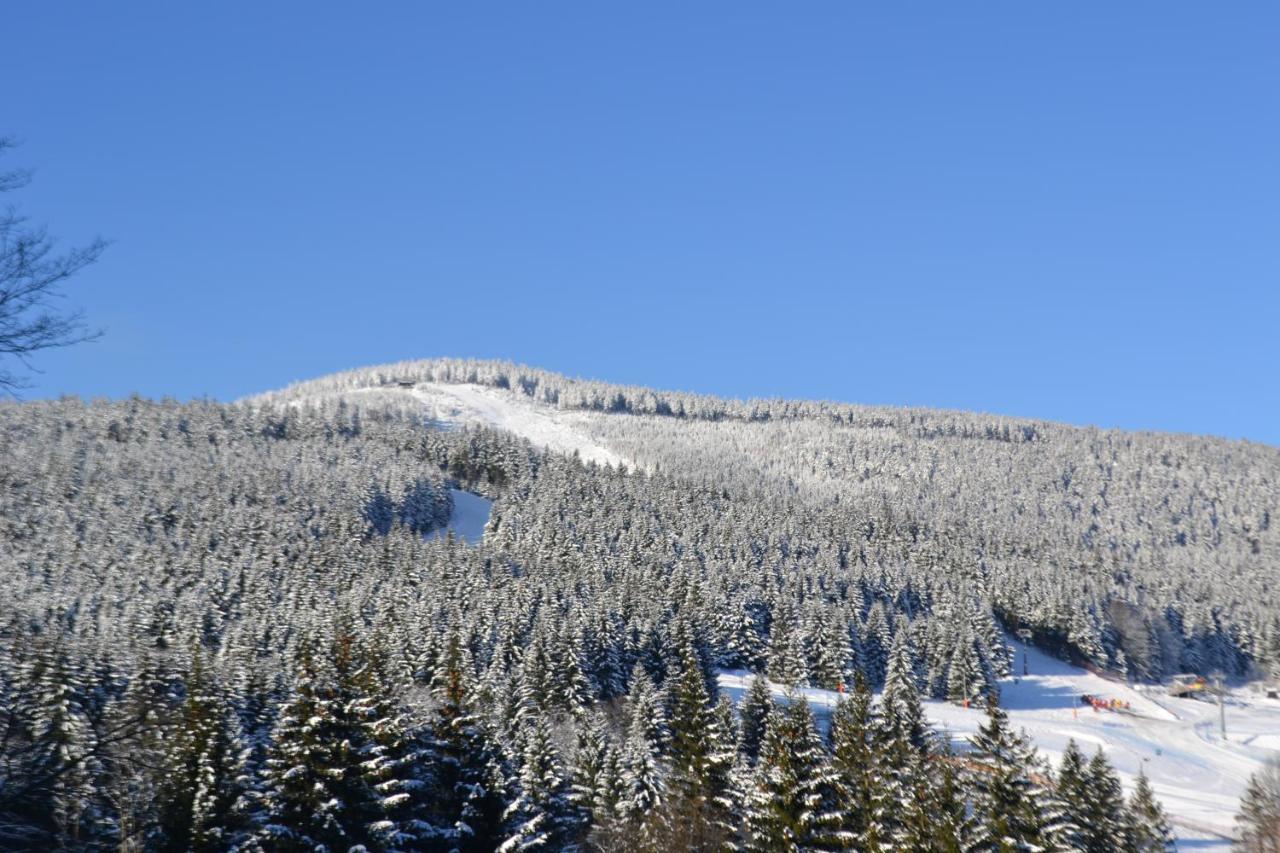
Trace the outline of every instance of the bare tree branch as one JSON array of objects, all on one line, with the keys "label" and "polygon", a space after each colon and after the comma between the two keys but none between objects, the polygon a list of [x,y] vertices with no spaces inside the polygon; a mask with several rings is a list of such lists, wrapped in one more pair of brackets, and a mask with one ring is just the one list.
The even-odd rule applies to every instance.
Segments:
[{"label": "bare tree branch", "polygon": [[[0,210],[0,359],[7,357],[21,365],[25,371],[35,371],[29,356],[44,349],[63,347],[96,339],[102,332],[88,326],[81,312],[57,304],[63,297],[60,286],[82,269],[97,260],[108,244],[99,238],[84,246],[59,251],[56,242],[43,227],[32,227],[14,206]],[[0,192],[13,191],[26,185],[31,179],[30,171],[20,169],[0,173]],[[26,384],[20,374],[0,365],[0,392],[13,394]],[[0,156],[16,145],[12,139],[0,138]]]}]

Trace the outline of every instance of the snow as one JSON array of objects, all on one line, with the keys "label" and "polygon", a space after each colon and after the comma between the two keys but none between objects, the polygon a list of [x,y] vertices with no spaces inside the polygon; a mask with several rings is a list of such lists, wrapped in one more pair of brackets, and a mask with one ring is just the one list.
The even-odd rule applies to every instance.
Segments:
[{"label": "snow", "polygon": [[453,531],[456,536],[471,545],[476,545],[482,540],[485,528],[490,516],[493,504],[492,500],[458,489],[451,489],[454,507],[450,520],[445,526],[427,534],[424,538],[429,539],[443,538],[448,531]]},{"label": "snow", "polygon": [[616,466],[629,462],[590,437],[587,426],[591,413],[563,411],[511,391],[472,384],[452,384],[420,382],[409,388],[394,386],[379,386],[362,389],[355,393],[400,394],[410,396],[422,404],[432,419],[446,426],[484,425],[511,432],[527,439],[535,445],[556,452],[567,454],[577,453],[585,461]]},{"label": "snow", "polygon": [[[1182,849],[1229,849],[1240,797],[1248,779],[1280,743],[1280,702],[1234,690],[1227,701],[1227,739],[1219,737],[1217,706],[1201,700],[1170,698],[1158,688],[1144,690],[1073,667],[1033,648],[1028,653],[1030,674],[1001,681],[1001,703],[1015,728],[1023,728],[1043,754],[1057,763],[1069,739],[1074,738],[1087,753],[1101,745],[1127,788],[1131,789],[1141,768],[1145,770],[1156,795],[1166,809]],[[978,727],[985,716],[979,708],[966,709],[940,701],[924,702],[930,721],[962,744]],[[826,718],[840,697],[836,692],[810,688],[798,691],[813,707],[816,715]],[[737,702],[755,676],[739,670],[719,674],[720,687]],[[1096,711],[1078,703],[1083,693],[1130,702],[1132,713]],[[785,687],[771,684],[775,696],[784,696]],[[1018,647],[1017,670],[1021,672],[1023,652]]]}]

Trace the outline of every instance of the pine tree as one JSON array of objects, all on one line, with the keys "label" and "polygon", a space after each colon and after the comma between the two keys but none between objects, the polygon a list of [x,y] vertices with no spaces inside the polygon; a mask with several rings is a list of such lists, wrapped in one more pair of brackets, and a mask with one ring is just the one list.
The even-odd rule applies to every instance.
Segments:
[{"label": "pine tree", "polygon": [[1084,848],[1089,853],[1109,853],[1113,851],[1126,851],[1130,849],[1131,827],[1120,781],[1100,747],[1085,767],[1085,809],[1082,833]]},{"label": "pine tree", "polygon": [[945,739],[940,750],[936,755],[929,778],[929,788],[920,798],[927,801],[928,829],[930,834],[929,849],[938,853],[959,853],[969,847],[972,824],[968,817],[965,792],[957,765],[957,758],[952,750],[949,738]]},{"label": "pine tree", "polygon": [[746,850],[768,853],[839,848],[840,817],[836,809],[835,781],[826,751],[818,734],[808,703],[800,695],[792,694],[787,697],[787,706],[771,713],[746,805]]},{"label": "pine tree", "polygon": [[1088,782],[1084,757],[1074,739],[1070,739],[1063,753],[1059,767],[1053,797],[1057,812],[1058,835],[1062,843],[1072,850],[1086,850],[1088,842],[1089,799]]},{"label": "pine tree", "polygon": [[1050,842],[1042,791],[1029,777],[1034,753],[1024,735],[1016,735],[1010,731],[1006,714],[993,700],[989,700],[986,721],[971,739],[973,810],[975,830],[971,849],[985,851],[1037,851]]},{"label": "pine tree", "polygon": [[1273,757],[1248,781],[1241,803],[1241,809],[1236,819],[1240,832],[1240,848],[1248,853],[1280,853],[1280,760]]},{"label": "pine tree", "polygon": [[667,833],[665,804],[667,796],[666,777],[662,756],[645,734],[644,727],[634,720],[623,747],[621,758],[621,790],[616,812],[618,817],[607,833],[615,839],[625,839],[625,845],[638,850],[660,850]]},{"label": "pine tree", "polygon": [[1128,804],[1132,822],[1132,831],[1131,846],[1135,853],[1173,853],[1176,847],[1170,826],[1163,808],[1155,797],[1149,781],[1145,773],[1140,773],[1133,793]]},{"label": "pine tree", "polygon": [[727,667],[753,669],[760,667],[764,657],[764,647],[756,617],[747,609],[729,611],[722,619],[727,623],[722,632],[726,637],[726,652],[724,662]]},{"label": "pine tree", "polygon": [[988,686],[985,679],[983,665],[972,635],[965,632],[960,637],[950,657],[947,669],[947,687],[946,696],[949,701],[959,704],[976,700],[984,693]]},{"label": "pine tree", "polygon": [[772,625],[768,662],[768,674],[771,679],[787,686],[805,686],[808,682],[808,669],[796,619],[789,611],[779,614]]},{"label": "pine tree", "polygon": [[198,653],[186,682],[186,695],[164,763],[165,769],[157,794],[157,837],[152,840],[158,850],[211,851],[225,849],[244,826],[244,815],[236,813],[235,808],[247,789],[243,769],[244,749],[239,739],[238,722],[206,675]]},{"label": "pine tree", "polygon": [[621,766],[615,750],[609,739],[604,718],[598,711],[578,724],[572,762],[571,801],[586,820],[589,832],[598,827],[607,825],[613,819],[619,798]]},{"label": "pine tree", "polygon": [[[914,681],[910,676],[909,658],[898,651],[893,655],[885,686],[878,730],[876,734],[870,814],[865,839],[870,849],[897,850],[920,842],[929,835],[928,764],[932,757],[933,738],[924,721],[923,711]],[[902,645],[904,630],[895,639],[895,648],[906,648]]]},{"label": "pine tree", "polygon": [[830,690],[837,690],[847,682],[848,678],[847,674],[852,654],[847,627],[844,623],[840,612],[833,610],[822,618],[815,631],[814,646],[811,652],[811,669],[814,682],[817,686]]},{"label": "pine tree", "polygon": [[876,734],[877,722],[873,710],[871,693],[861,673],[854,676],[854,685],[847,698],[838,703],[832,715],[830,732],[832,760],[838,809],[841,816],[840,830],[850,845],[865,843],[871,819],[873,790],[875,782],[874,769],[876,761]]},{"label": "pine tree", "polygon": [[81,674],[63,649],[56,648],[42,652],[32,664],[33,699],[29,724],[30,748],[24,751],[22,765],[5,784],[16,789],[16,793],[4,791],[11,802],[33,818],[33,823],[57,840],[49,846],[86,846],[96,840],[99,830],[95,779],[98,775],[97,742],[86,700],[88,691]]},{"label": "pine tree", "polygon": [[671,840],[681,849],[694,850],[718,849],[731,832],[727,798],[732,757],[724,748],[725,734],[720,730],[721,720],[707,688],[707,681],[696,650],[691,641],[686,641],[682,650],[679,669],[668,692],[670,699],[669,777],[668,824],[677,835]]},{"label": "pine tree", "polygon": [[930,747],[929,731],[925,720],[915,676],[915,661],[907,631],[904,627],[895,634],[882,697],[882,740],[887,743],[897,743],[925,755]]},{"label": "pine tree", "polygon": [[471,713],[467,695],[465,657],[460,639],[455,633],[447,642],[431,686],[436,705],[430,724],[431,740],[430,750],[431,774],[425,794],[427,813],[433,816],[428,825],[417,828],[417,835],[465,853],[493,850],[504,839],[503,814],[507,805],[497,780],[501,777],[499,756],[483,724]]},{"label": "pine tree", "polygon": [[768,680],[764,675],[756,675],[751,678],[750,684],[739,706],[740,728],[739,747],[747,761],[752,764],[757,760],[769,717],[774,708],[774,704]]},{"label": "pine tree", "polygon": [[406,765],[401,759],[409,747],[398,741],[401,734],[380,688],[370,680],[367,662],[361,658],[354,635],[341,629],[332,643],[330,671],[320,670],[311,652],[304,649],[294,694],[280,716],[266,764],[265,816],[258,835],[261,844],[277,850],[309,850],[322,845],[334,850],[363,845],[372,850],[398,842],[404,830],[387,813],[403,800],[404,781],[399,775]]},{"label": "pine tree", "polygon": [[640,733],[652,753],[656,756],[664,752],[670,736],[664,700],[662,694],[642,667],[637,666],[633,672],[629,697],[631,729]]},{"label": "pine tree", "polygon": [[562,762],[553,742],[549,724],[545,717],[536,717],[528,723],[523,735],[518,777],[519,795],[508,811],[509,819],[514,819],[511,832],[498,850],[509,851],[541,848],[551,850],[576,851],[583,828],[580,813],[573,806],[570,783],[564,771]]}]

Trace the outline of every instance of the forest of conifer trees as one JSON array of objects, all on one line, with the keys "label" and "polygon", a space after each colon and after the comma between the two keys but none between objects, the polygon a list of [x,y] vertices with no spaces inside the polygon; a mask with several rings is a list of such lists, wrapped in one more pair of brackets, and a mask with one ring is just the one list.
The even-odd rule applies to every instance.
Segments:
[{"label": "forest of conifer trees", "polygon": [[[299,405],[295,394],[230,405],[133,399],[0,404],[0,848],[30,850],[1167,850],[1171,833],[1148,784],[1126,797],[1105,755],[1072,749],[1056,767],[1038,756],[999,708],[998,679],[1010,671],[1006,630],[1028,625],[1043,643],[1105,667],[1154,675],[1203,657],[1239,673],[1275,661],[1276,609],[1189,575],[1149,587],[1150,518],[1130,539],[1105,528],[1140,513],[1135,499],[1094,517],[1118,544],[1088,551],[1077,542],[1069,563],[1062,525],[1050,518],[1034,543],[1014,516],[963,525],[916,499],[905,467],[897,504],[868,488],[840,500],[813,472],[833,444],[793,470],[793,490],[770,488],[779,465],[762,457],[758,472],[716,470],[716,442],[764,440],[742,433],[708,441],[706,455],[682,465],[684,447],[652,438],[676,418],[750,431],[752,423],[803,429],[814,420],[873,418],[872,412],[811,404],[737,405],[557,386],[549,377],[473,366],[459,379],[521,389],[560,405],[596,408],[569,394],[591,391],[615,420],[599,423],[644,470],[593,465],[492,429],[440,429],[401,405],[357,404],[339,396]],[[969,422],[900,414],[873,429],[913,434],[912,441],[1041,446],[1056,440],[1053,426]],[[798,693],[775,704],[761,678],[735,708],[716,686],[719,668],[744,668],[791,686],[843,687],[848,692],[829,722],[819,721]],[[1275,531],[1255,518],[1265,502],[1214,505],[1220,561],[1258,550],[1270,555]],[[423,537],[448,519],[450,488],[485,495],[496,502],[482,544]],[[924,697],[989,708],[986,724],[970,749],[929,728],[920,707]],[[1229,455],[1173,443],[1196,491],[1233,481]]]}]

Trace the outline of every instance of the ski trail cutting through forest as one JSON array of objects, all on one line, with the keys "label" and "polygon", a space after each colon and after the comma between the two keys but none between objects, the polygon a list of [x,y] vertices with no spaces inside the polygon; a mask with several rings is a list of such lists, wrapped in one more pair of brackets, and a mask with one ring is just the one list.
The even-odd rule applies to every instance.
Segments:
[{"label": "ski trail cutting through forest", "polygon": [[[1086,755],[1101,746],[1128,790],[1132,790],[1139,772],[1145,772],[1168,815],[1180,842],[1193,842],[1196,849],[1229,849],[1240,798],[1248,778],[1273,754],[1280,725],[1280,701],[1236,692],[1227,700],[1227,739],[1220,738],[1217,705],[1194,699],[1156,698],[1124,682],[1108,679],[1066,663],[1032,648],[1028,654],[1029,674],[1001,680],[1001,702],[1014,729],[1024,729],[1041,753],[1057,764],[1069,740],[1074,738]],[[985,719],[984,711],[931,700],[923,704],[933,726],[948,732],[961,749]],[[806,698],[821,721],[828,718],[841,696],[835,691],[807,688],[795,692]],[[754,676],[741,670],[720,672],[719,685],[735,702],[740,700]],[[1129,704],[1130,711],[1095,710],[1079,701],[1085,694]],[[770,684],[775,697],[785,701],[786,687]],[[1022,648],[1016,644],[1016,672],[1022,672]]]},{"label": "ski trail cutting through forest", "polygon": [[380,386],[360,389],[356,392],[396,393],[412,397],[428,411],[430,418],[448,426],[484,425],[516,434],[545,449],[564,454],[577,453],[583,461],[606,465],[635,467],[630,461],[596,442],[588,433],[587,421],[593,416],[582,412],[567,412],[510,391],[471,384],[451,384],[419,382],[410,387]]}]

